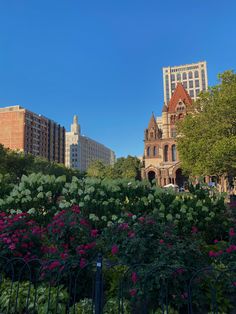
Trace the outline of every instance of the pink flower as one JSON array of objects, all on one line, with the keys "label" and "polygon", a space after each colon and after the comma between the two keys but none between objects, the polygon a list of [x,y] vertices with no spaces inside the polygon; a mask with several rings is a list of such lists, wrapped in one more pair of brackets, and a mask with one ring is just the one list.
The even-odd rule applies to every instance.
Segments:
[{"label": "pink flower", "polygon": [[72,208],[71,206],[72,211],[78,214],[80,214],[81,211],[80,210],[78,205],[72,205]]},{"label": "pink flower", "polygon": [[192,231],[191,229],[192,234],[196,234],[198,232],[198,228],[196,226],[192,226]]},{"label": "pink flower", "polygon": [[59,266],[60,266],[60,262],[59,261],[55,261],[51,263],[48,268],[50,269],[48,270],[52,270]]},{"label": "pink flower", "polygon": [[160,244],[163,244],[164,242],[163,238],[162,240],[161,238],[159,241]]},{"label": "pink flower", "polygon": [[132,213],[128,213],[128,217],[132,218],[131,217],[134,215]]},{"label": "pink flower", "polygon": [[141,223],[145,221],[145,218],[143,217],[139,217],[138,219]]},{"label": "pink flower", "polygon": [[112,255],[116,255],[119,251],[119,249],[117,245],[113,245],[111,251]]},{"label": "pink flower", "polygon": [[14,250],[16,247],[17,246],[13,243],[9,245],[9,249],[12,250]]},{"label": "pink flower", "polygon": [[79,249],[77,253],[81,255],[87,254],[86,253],[86,251],[81,249],[80,251]]},{"label": "pink flower", "polygon": [[86,259],[82,258],[81,257],[80,264],[80,268],[84,268],[85,267],[87,263]]},{"label": "pink flower", "polygon": [[232,284],[235,288],[236,286],[236,281],[232,282]]},{"label": "pink flower", "polygon": [[130,296],[134,297],[137,293],[137,289],[130,289],[129,292]]},{"label": "pink flower", "polygon": [[219,242],[218,241],[216,238],[214,241],[215,244]]},{"label": "pink flower", "polygon": [[135,236],[135,232],[131,231],[128,232],[128,237],[130,238],[134,238]]},{"label": "pink flower", "polygon": [[234,228],[230,228],[229,233],[230,238],[231,237],[235,236],[235,233]]},{"label": "pink flower", "polygon": [[85,219],[80,219],[80,224],[84,226],[88,227],[89,225],[88,221]]},{"label": "pink flower", "polygon": [[119,225],[118,228],[122,230],[127,230],[129,227],[128,223],[123,223]]},{"label": "pink flower", "polygon": [[66,253],[61,253],[60,255],[61,259],[65,259],[68,258],[68,254]]},{"label": "pink flower", "polygon": [[210,256],[208,257],[216,257],[217,256],[216,252],[213,251],[209,251],[208,255]]},{"label": "pink flower", "polygon": [[138,277],[136,272],[132,272],[131,279],[134,284],[136,284],[137,280],[138,282]]},{"label": "pink flower", "polygon": [[91,229],[91,237],[97,237],[98,233],[98,230],[97,229],[93,229],[92,231]]}]

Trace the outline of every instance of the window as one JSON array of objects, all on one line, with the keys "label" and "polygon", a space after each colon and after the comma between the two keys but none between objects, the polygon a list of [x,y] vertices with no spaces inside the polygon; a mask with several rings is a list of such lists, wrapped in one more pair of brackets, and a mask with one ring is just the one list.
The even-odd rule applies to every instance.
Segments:
[{"label": "window", "polygon": [[172,138],[176,138],[176,129],[174,128],[172,129],[171,130],[171,136]]},{"label": "window", "polygon": [[176,145],[174,145],[176,144],[172,145],[172,161],[176,161]]},{"label": "window", "polygon": [[175,75],[173,74],[171,74],[171,81],[175,81]]},{"label": "window", "polygon": [[200,92],[200,89],[196,89],[196,96],[198,96]]},{"label": "window", "polygon": [[199,78],[199,72],[197,71],[194,72],[194,77],[197,78]]},{"label": "window", "polygon": [[188,78],[191,79],[193,78],[193,73],[190,71],[188,74]]},{"label": "window", "polygon": [[164,161],[167,162],[168,160],[168,145],[165,145],[164,148]]},{"label": "window", "polygon": [[175,88],[175,83],[172,83],[171,86],[172,92]]},{"label": "window", "polygon": [[199,80],[195,80],[195,87],[199,87]]},{"label": "window", "polygon": [[183,82],[183,86],[186,90],[187,86],[187,82],[185,82],[187,81]]},{"label": "window", "polygon": [[182,79],[185,80],[187,79],[187,75],[185,71],[182,76]]},{"label": "window", "polygon": [[153,156],[156,156],[156,146],[154,146],[153,149]]},{"label": "window", "polygon": [[191,90],[189,92],[190,97],[193,98],[194,96],[194,92],[195,91]]},{"label": "window", "polygon": [[193,80],[189,81],[189,88],[193,88],[193,81],[191,81]]},{"label": "window", "polygon": [[177,81],[181,81],[181,76],[179,72],[177,75]]},{"label": "window", "polygon": [[150,156],[150,147],[147,147],[147,156]]}]

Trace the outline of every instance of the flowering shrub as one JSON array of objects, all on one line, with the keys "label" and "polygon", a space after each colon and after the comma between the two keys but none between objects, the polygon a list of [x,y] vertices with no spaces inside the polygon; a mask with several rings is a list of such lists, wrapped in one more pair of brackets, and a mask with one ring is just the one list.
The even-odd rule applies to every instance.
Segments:
[{"label": "flowering shrub", "polygon": [[42,257],[41,250],[45,229],[37,224],[34,220],[32,220],[29,214],[25,213],[18,214],[14,215],[10,215],[3,212],[0,215],[0,247],[2,256],[9,258],[14,257],[18,257],[22,258],[26,261],[31,259],[38,258]]},{"label": "flowering shrub", "polygon": [[80,268],[85,267],[90,258],[94,255],[94,250],[96,246],[96,240],[99,231],[96,229],[92,229],[89,221],[82,215],[80,210],[77,205],[73,205],[70,210],[63,210],[57,213],[53,218],[51,222],[47,227],[48,237],[48,245],[43,247],[43,251],[48,258],[50,258],[62,260],[75,259],[80,262]]}]

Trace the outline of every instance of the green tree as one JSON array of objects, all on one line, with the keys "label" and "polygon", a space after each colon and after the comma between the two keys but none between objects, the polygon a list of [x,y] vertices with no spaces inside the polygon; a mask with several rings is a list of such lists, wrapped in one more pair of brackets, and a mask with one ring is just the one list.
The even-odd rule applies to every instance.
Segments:
[{"label": "green tree", "polygon": [[197,102],[193,105],[192,112],[187,115],[177,126],[178,134],[177,141],[179,154],[183,169],[190,174],[195,175],[209,175],[236,174],[236,85],[236,74],[232,71],[227,71],[219,75],[219,84],[209,89],[209,91],[201,94]]},{"label": "green tree", "polygon": [[87,171],[87,176],[91,177],[104,178],[105,176],[106,170],[106,166],[99,160],[95,160],[90,163],[88,168]]},{"label": "green tree", "polygon": [[141,164],[140,160],[136,157],[135,157],[128,155],[127,158],[122,157],[117,159],[117,161],[114,166],[114,171],[117,178],[141,179]]},{"label": "green tree", "polygon": [[96,161],[91,162],[87,170],[87,176],[92,177],[104,178],[115,179],[123,178],[132,179],[137,179],[137,180],[141,179],[141,163],[140,161],[137,157],[129,156],[126,158],[124,157],[118,158],[114,165],[115,166],[105,165],[100,161],[96,160]]}]

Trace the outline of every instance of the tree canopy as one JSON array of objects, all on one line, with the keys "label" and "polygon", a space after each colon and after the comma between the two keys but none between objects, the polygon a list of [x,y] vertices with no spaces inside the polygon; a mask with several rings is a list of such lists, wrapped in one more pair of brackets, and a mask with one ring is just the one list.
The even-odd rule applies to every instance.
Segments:
[{"label": "tree canopy", "polygon": [[114,165],[114,166],[105,165],[100,161],[92,161],[87,170],[87,175],[91,177],[109,178],[112,179],[124,178],[133,179],[141,179],[141,163],[140,161],[137,157],[129,156],[126,158],[122,157],[117,159],[117,160]]},{"label": "tree canopy", "polygon": [[62,164],[59,164],[54,162],[50,162],[44,158],[36,157],[30,154],[26,154],[8,149],[4,148],[2,144],[0,144],[0,174],[8,177],[10,181],[14,183],[18,182],[23,175],[28,175],[32,173],[38,173],[40,172],[44,174],[48,174],[57,176],[66,175],[67,178],[70,179],[74,176],[80,177],[84,174],[76,170],[67,168]]},{"label": "tree canopy", "polygon": [[179,154],[183,169],[190,174],[195,175],[220,175],[225,174],[232,175],[236,175],[236,74],[232,71],[227,71],[219,75],[219,84],[210,88],[206,93],[201,93],[199,98],[193,106],[192,111],[183,120],[178,123],[177,128],[178,134],[177,141]]}]

